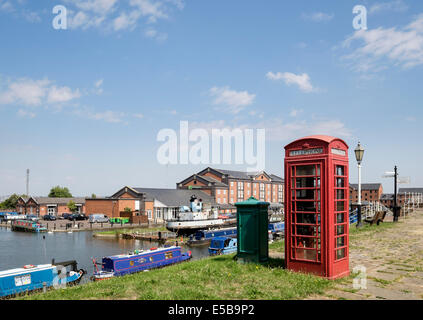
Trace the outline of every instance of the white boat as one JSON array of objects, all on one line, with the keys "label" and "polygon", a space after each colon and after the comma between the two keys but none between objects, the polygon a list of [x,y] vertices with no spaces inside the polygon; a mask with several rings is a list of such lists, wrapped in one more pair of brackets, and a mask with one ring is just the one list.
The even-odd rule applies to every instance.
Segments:
[{"label": "white boat", "polygon": [[192,196],[190,202],[190,206],[181,206],[177,215],[176,219],[170,220],[167,221],[166,228],[171,231],[179,234],[184,233],[191,233],[197,230],[220,227],[224,225],[224,220],[219,218],[218,217],[218,212],[217,208],[211,208],[207,209],[203,208],[202,202],[197,200],[195,196]]}]

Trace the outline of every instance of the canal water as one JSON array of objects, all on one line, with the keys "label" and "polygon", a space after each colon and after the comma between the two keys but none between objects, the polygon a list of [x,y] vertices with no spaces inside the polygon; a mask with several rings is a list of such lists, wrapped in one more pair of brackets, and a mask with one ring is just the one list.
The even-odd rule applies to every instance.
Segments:
[{"label": "canal water", "polygon": [[[43,234],[20,232],[14,232],[9,229],[4,228],[0,228],[0,271],[23,266],[29,264],[33,265],[51,263],[53,258],[58,262],[62,261],[75,260],[78,262],[78,269],[82,268],[88,272],[84,277],[82,282],[89,281],[89,277],[93,274],[94,268],[92,262],[92,257],[101,262],[101,257],[112,255],[125,253],[138,249],[148,249],[154,246],[159,246],[158,243],[146,241],[118,239],[106,239],[93,237],[93,232],[87,231],[68,233],[41,233]],[[208,245],[191,247],[185,246],[181,247],[183,252],[192,251],[193,260],[201,259],[208,256]]]}]

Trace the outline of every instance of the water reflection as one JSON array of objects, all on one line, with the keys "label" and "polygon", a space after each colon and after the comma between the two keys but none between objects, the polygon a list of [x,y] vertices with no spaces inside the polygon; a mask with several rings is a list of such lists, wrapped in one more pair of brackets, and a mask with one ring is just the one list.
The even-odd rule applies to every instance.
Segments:
[{"label": "water reflection", "polygon": [[[29,264],[41,264],[50,263],[53,258],[57,261],[77,260],[78,264],[78,268],[82,268],[88,271],[88,276],[84,276],[84,281],[88,281],[89,276],[91,276],[93,271],[92,257],[100,260],[104,256],[119,254],[124,253],[138,249],[148,249],[154,246],[159,246],[158,243],[146,241],[133,240],[94,238],[92,232],[75,232],[70,234],[66,233],[39,234],[20,232],[12,232],[10,229],[0,228],[0,271],[23,266]],[[196,247],[183,247],[182,252],[192,251],[193,259],[200,259],[208,256],[207,245]]]}]

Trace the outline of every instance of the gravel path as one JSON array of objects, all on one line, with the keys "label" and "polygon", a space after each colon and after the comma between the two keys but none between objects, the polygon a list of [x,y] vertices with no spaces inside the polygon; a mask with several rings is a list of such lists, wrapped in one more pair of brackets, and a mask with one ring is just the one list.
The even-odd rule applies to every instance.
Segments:
[{"label": "gravel path", "polygon": [[[388,224],[392,224],[392,218],[387,218],[384,227],[377,230],[361,232],[352,236],[350,243],[350,270],[361,266],[365,266],[365,273],[361,273],[363,280],[355,274],[336,283],[335,288],[330,290],[323,295],[310,297],[307,299],[336,299],[359,300],[363,299],[380,300],[423,300],[423,210],[419,209],[405,218],[401,217],[399,222],[391,227],[385,228]],[[361,285],[354,287],[354,277],[356,283]]]}]

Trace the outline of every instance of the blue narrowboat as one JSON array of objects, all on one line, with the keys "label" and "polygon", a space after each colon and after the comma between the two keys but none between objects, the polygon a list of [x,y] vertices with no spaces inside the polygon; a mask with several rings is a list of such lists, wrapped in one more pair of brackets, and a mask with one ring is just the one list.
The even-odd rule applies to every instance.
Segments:
[{"label": "blue narrowboat", "polygon": [[[77,265],[76,261],[71,261],[55,263],[53,259],[52,264],[34,265],[26,265],[22,267],[3,271],[0,271],[0,298],[5,298],[12,297],[18,294],[27,293],[51,287],[63,288],[67,285],[78,283],[86,272],[83,270],[77,270]],[[65,267],[72,266],[72,269],[68,271]]]},{"label": "blue narrowboat", "polygon": [[214,237],[223,236],[231,236],[235,237],[237,234],[237,229],[236,227],[234,228],[225,228],[213,230],[200,230],[195,233],[190,239],[187,243],[189,245],[200,244],[204,244],[210,242]]},{"label": "blue narrowboat", "polygon": [[279,233],[283,234],[284,233],[284,229],[285,227],[284,222],[278,222],[276,223],[269,223],[268,230],[272,232],[273,233]]},{"label": "blue narrowboat", "polygon": [[94,281],[105,280],[117,276],[123,276],[129,274],[156,268],[158,268],[188,260],[192,257],[191,251],[182,254],[181,247],[177,246],[171,246],[173,247],[153,248],[149,250],[136,250],[127,254],[115,255],[102,258],[101,270],[98,270],[97,265],[98,263],[93,260],[96,271],[91,279]]},{"label": "blue narrowboat", "polygon": [[236,252],[237,252],[237,238],[227,237],[214,237],[211,242],[210,246],[208,249],[209,255],[219,255],[230,254]]}]

